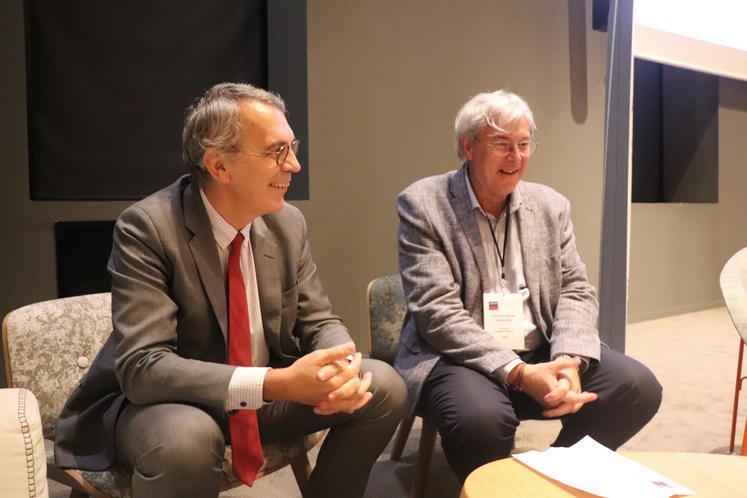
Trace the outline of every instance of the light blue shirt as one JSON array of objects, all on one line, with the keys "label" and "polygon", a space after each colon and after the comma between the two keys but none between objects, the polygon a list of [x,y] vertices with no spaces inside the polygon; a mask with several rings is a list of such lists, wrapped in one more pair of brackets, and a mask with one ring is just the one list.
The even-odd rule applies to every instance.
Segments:
[{"label": "light blue shirt", "polygon": [[[525,348],[516,351],[534,350],[546,341],[534,323],[529,306],[530,293],[524,275],[521,248],[518,226],[515,215],[521,204],[521,196],[517,189],[511,194],[508,207],[511,214],[511,220],[504,258],[505,288],[502,288],[500,280],[501,266],[491,231],[491,224],[499,247],[503,252],[506,219],[505,212],[497,219],[491,214],[485,212],[481,206],[472,188],[469,178],[469,166],[467,166],[465,181],[471,205],[482,239],[485,256],[487,262],[488,280],[491,286],[486,292],[515,293],[521,295],[523,306],[523,327]],[[495,371],[503,381],[513,368],[522,361],[518,357]]]}]

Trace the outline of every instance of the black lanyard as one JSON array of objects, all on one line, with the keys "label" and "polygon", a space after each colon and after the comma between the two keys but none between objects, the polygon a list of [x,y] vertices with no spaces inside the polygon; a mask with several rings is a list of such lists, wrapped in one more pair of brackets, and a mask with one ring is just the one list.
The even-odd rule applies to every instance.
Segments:
[{"label": "black lanyard", "polygon": [[490,228],[490,231],[496,252],[498,256],[501,266],[501,286],[505,279],[505,260],[507,253],[507,243],[509,234],[510,218],[510,210],[509,206],[510,200],[510,195],[506,198],[505,219],[505,225],[503,247],[503,255],[498,246],[497,240],[495,235],[495,231],[489,218],[486,217]]}]

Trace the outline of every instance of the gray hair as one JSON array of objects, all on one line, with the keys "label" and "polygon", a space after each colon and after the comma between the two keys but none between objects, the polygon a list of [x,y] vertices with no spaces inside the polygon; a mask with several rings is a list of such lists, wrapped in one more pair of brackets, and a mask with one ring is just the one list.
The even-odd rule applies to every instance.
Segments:
[{"label": "gray hair", "polygon": [[244,100],[257,101],[273,106],[285,113],[286,109],[283,99],[278,95],[245,83],[219,83],[210,88],[187,109],[182,136],[182,155],[192,174],[201,185],[209,182],[210,178],[203,161],[205,152],[210,149],[231,153],[238,151],[242,134],[242,126],[239,103]]},{"label": "gray hair", "polygon": [[527,102],[521,97],[504,89],[489,93],[480,93],[470,98],[459,110],[455,119],[456,152],[460,160],[465,161],[466,157],[462,143],[464,139],[470,141],[474,140],[478,132],[487,125],[500,133],[509,133],[518,127],[522,118],[526,120],[533,138],[536,130],[533,114]]}]

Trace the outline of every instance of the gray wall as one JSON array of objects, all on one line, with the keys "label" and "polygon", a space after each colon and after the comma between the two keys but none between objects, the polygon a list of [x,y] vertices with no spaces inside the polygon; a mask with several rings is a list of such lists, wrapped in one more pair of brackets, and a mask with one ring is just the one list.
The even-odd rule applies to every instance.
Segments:
[{"label": "gray wall", "polygon": [[637,321],[723,305],[719,285],[719,274],[724,264],[732,254],[747,244],[747,82],[721,78],[719,82],[719,151],[718,177],[719,201],[713,204],[633,204],[631,210],[629,298],[629,321]]},{"label": "gray wall", "polygon": [[[453,119],[460,105],[476,92],[506,87],[526,97],[533,107],[538,125],[540,146],[530,163],[527,178],[554,186],[571,199],[579,247],[594,282],[598,276],[602,183],[606,34],[591,31],[591,2],[504,1],[498,2],[482,0],[376,1],[327,0],[309,3],[310,140],[312,165],[311,201],[298,204],[308,216],[312,246],[326,286],[336,308],[351,327],[361,348],[366,344],[367,327],[364,289],[369,279],[397,271],[395,198],[398,192],[418,178],[443,172],[458,167],[453,144]],[[586,8],[586,31],[569,33],[569,4]],[[571,73],[570,44],[579,47]]]}]

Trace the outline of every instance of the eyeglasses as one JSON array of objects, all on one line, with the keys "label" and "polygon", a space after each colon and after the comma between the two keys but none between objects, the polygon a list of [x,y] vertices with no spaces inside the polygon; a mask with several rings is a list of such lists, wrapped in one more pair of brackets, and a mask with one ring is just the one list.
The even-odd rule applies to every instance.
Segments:
[{"label": "eyeglasses", "polygon": [[284,144],[273,150],[260,151],[246,147],[250,150],[247,153],[252,155],[268,157],[274,155],[277,166],[284,166],[290,151],[291,149],[296,156],[298,154],[300,143],[300,139],[295,139],[289,144]]},{"label": "eyeglasses", "polygon": [[531,156],[536,149],[538,143],[533,139],[516,142],[501,140],[493,142],[488,142],[481,140],[475,136],[475,140],[484,144],[492,148],[502,155],[507,156],[511,154],[514,150],[515,147],[521,156],[526,157]]}]

